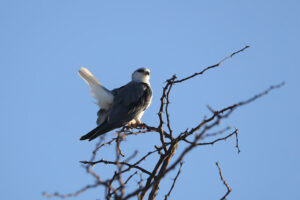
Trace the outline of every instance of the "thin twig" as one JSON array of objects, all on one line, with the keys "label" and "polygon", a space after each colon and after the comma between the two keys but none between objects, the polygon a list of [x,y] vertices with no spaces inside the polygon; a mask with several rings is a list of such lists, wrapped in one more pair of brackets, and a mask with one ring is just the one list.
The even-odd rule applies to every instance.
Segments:
[{"label": "thin twig", "polygon": [[227,189],[227,191],[225,195],[221,198],[221,200],[225,200],[227,196],[228,196],[231,191],[231,189],[229,185],[227,183],[223,177],[221,169],[217,161],[216,164],[218,168],[220,177],[220,178],[223,183]]},{"label": "thin twig", "polygon": [[65,199],[63,198],[75,197],[79,195],[89,189],[94,188],[99,186],[99,184],[95,183],[97,184],[89,185],[88,185],[84,187],[73,193],[65,194],[63,195],[57,192],[56,192],[52,194],[45,192],[42,193],[42,195],[49,198],[52,197],[59,197]]},{"label": "thin twig", "polygon": [[183,162],[181,162],[180,165],[179,169],[174,179],[173,180],[172,186],[171,187],[169,191],[165,196],[165,200],[167,200],[170,195],[172,191],[179,176],[181,172],[181,167],[182,169]]},{"label": "thin twig", "polygon": [[235,55],[245,50],[251,46],[246,45],[245,47],[231,54],[231,55],[224,58],[216,64],[210,66],[197,73],[194,73],[194,74],[182,79],[174,81],[173,83],[179,83],[190,79],[196,76],[201,75],[207,71],[208,70],[218,67],[226,60],[233,57]]},{"label": "thin twig", "polygon": [[151,173],[145,169],[141,167],[137,166],[137,164],[128,164],[130,163],[120,161],[120,162],[109,161],[101,159],[101,160],[96,161],[92,162],[86,161],[80,161],[81,163],[86,164],[94,165],[99,163],[103,163],[109,165],[117,165],[119,164],[129,166],[127,167],[138,169],[143,172],[149,175],[151,175]]}]

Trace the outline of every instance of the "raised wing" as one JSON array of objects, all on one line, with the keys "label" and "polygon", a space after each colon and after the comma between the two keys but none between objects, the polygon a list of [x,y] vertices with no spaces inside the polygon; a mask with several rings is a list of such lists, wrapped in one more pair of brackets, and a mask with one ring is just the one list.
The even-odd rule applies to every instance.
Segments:
[{"label": "raised wing", "polygon": [[100,84],[100,83],[96,78],[87,68],[81,67],[78,73],[85,82],[89,85],[91,94],[97,101],[97,104],[102,108],[108,110],[111,106],[113,102],[114,98],[114,96],[110,91]]},{"label": "raised wing", "polygon": [[114,100],[110,110],[108,114],[108,123],[114,126],[119,127],[127,123],[136,117],[139,113],[144,111],[148,106],[151,100],[152,95],[152,91],[149,85],[145,83],[137,82],[131,82],[126,85],[120,88],[114,90],[111,92],[115,95]]}]

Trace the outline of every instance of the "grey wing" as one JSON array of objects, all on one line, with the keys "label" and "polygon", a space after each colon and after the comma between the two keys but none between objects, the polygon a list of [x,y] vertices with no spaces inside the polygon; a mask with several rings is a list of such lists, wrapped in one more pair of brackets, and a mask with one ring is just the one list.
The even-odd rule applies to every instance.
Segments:
[{"label": "grey wing", "polygon": [[148,106],[151,100],[152,95],[152,91],[149,85],[145,83],[131,82],[126,85],[120,88],[116,89],[112,91],[114,95],[114,100],[111,108],[108,114],[108,123],[114,126],[120,126],[124,125],[133,119],[141,112],[145,110]]},{"label": "grey wing", "polygon": [[97,117],[98,115],[96,123],[98,126],[104,123],[106,120],[108,116],[108,110],[104,109],[101,108],[97,113]]}]

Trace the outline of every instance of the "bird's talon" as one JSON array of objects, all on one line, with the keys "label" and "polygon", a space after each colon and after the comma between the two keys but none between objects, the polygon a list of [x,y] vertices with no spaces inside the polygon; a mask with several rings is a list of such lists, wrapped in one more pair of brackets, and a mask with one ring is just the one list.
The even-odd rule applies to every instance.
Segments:
[{"label": "bird's talon", "polygon": [[138,127],[142,129],[146,129],[147,127],[143,122],[139,121],[137,121]]}]

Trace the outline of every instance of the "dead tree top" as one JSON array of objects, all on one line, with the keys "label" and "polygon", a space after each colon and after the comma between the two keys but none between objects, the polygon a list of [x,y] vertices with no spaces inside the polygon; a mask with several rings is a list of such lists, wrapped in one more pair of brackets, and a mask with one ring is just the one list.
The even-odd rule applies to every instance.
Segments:
[{"label": "dead tree top", "polygon": [[[165,84],[162,90],[159,109],[157,115],[159,121],[158,125],[153,126],[145,124],[135,129],[132,129],[126,126],[117,131],[117,136],[105,142],[105,137],[101,137],[94,150],[90,159],[86,161],[81,161],[86,172],[94,178],[95,182],[85,186],[73,193],[63,194],[57,192],[52,194],[44,192],[43,195],[47,197],[58,197],[63,198],[74,197],[86,192],[91,188],[104,187],[105,191],[104,197],[108,200],[110,199],[125,200],[133,198],[141,200],[146,198],[152,200],[156,197],[159,191],[159,186],[163,178],[167,176],[172,170],[179,169],[168,191],[165,191],[164,199],[166,200],[170,197],[182,170],[184,157],[192,150],[200,146],[211,145],[235,136],[235,147],[240,154],[240,148],[238,142],[239,129],[233,129],[229,127],[217,130],[221,121],[228,117],[238,108],[248,104],[267,94],[271,91],[284,85],[284,82],[277,85],[272,86],[248,99],[241,101],[220,109],[215,109],[208,106],[211,115],[206,117],[195,126],[184,131],[180,132],[173,130],[169,114],[170,94],[176,84],[181,84],[191,79],[202,75],[209,70],[220,67],[223,62],[244,51],[250,47],[247,46],[235,52],[213,65],[206,67],[201,71],[180,79],[175,75],[166,80]],[[124,155],[121,149],[121,143],[124,143],[124,139],[132,135],[137,135],[152,132],[159,134],[160,143],[155,145],[152,150],[145,154],[138,157],[138,149],[129,156]],[[100,175],[93,170],[92,166],[104,164],[108,167],[114,167],[115,170],[109,179],[103,180]],[[108,146],[112,147],[113,144],[115,147],[115,160],[107,160],[102,158],[96,161],[97,154],[103,147]],[[222,171],[218,162],[216,164],[219,172],[220,178],[227,190],[226,194],[220,199],[225,199],[231,191],[230,187],[223,177]],[[154,163],[153,168],[148,168],[142,167],[142,163],[150,156]],[[177,146],[185,143],[183,150],[176,152]],[[133,177],[138,177],[139,181],[133,183]],[[128,187],[130,183],[131,187]]]}]

